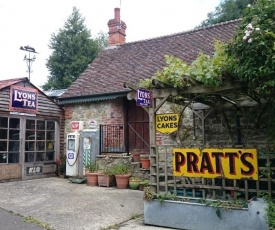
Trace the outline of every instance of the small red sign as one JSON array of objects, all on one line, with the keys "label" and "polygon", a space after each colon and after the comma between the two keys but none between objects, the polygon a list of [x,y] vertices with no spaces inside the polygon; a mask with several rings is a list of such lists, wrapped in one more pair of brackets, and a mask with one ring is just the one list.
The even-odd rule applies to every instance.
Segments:
[{"label": "small red sign", "polygon": [[80,125],[79,121],[75,121],[71,122],[71,129],[72,131],[76,131],[80,129]]}]

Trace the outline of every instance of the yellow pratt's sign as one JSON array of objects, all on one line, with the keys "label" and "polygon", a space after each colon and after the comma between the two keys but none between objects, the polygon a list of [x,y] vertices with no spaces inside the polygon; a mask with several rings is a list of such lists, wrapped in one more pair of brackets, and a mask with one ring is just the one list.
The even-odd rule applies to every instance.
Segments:
[{"label": "yellow pratt's sign", "polygon": [[177,130],[178,128],[178,124],[179,116],[178,114],[174,114],[170,113],[168,114],[157,114],[156,117],[156,129],[158,132],[168,134],[173,132]]},{"label": "yellow pratt's sign", "polygon": [[193,148],[195,149],[173,148],[173,172],[174,176],[199,177],[207,178],[211,178],[222,177],[230,179],[240,179],[244,178],[248,179],[258,180],[258,174],[257,149],[204,149],[202,150]]}]

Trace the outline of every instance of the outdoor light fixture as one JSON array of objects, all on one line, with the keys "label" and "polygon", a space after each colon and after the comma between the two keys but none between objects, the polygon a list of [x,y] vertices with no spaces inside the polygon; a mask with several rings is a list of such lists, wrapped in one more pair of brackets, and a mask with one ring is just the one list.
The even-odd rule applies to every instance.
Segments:
[{"label": "outdoor light fixture", "polygon": [[27,71],[29,74],[29,82],[30,80],[30,73],[32,72],[31,69],[32,64],[35,60],[36,58],[34,54],[32,58],[31,59],[30,53],[35,53],[39,54],[35,51],[35,49],[29,46],[21,46],[20,49],[21,50],[29,52],[29,53],[28,57],[26,54],[23,60],[26,61],[28,70]]}]

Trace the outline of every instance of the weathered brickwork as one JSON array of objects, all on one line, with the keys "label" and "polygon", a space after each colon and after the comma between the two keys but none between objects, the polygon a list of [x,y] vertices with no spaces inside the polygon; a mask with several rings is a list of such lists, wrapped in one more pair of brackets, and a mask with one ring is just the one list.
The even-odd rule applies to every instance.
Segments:
[{"label": "weathered brickwork", "polygon": [[97,121],[98,129],[100,124],[123,124],[124,120],[123,101],[122,97],[118,99],[87,103],[83,104],[79,104],[67,105],[65,107],[65,111],[67,111],[67,114],[65,128],[65,135],[70,132],[70,125],[71,121],[84,121],[84,129],[89,129],[88,122],[92,119]]}]

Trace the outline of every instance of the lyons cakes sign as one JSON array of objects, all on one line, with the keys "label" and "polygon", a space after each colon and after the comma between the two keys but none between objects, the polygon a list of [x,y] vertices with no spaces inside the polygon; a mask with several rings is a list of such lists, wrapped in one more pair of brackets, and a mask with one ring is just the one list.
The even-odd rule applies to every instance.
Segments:
[{"label": "lyons cakes sign", "polygon": [[11,111],[26,112],[30,113],[34,113],[38,112],[37,101],[38,103],[38,90],[36,89],[28,88],[17,86],[11,86],[10,89],[10,101],[9,110]]}]

